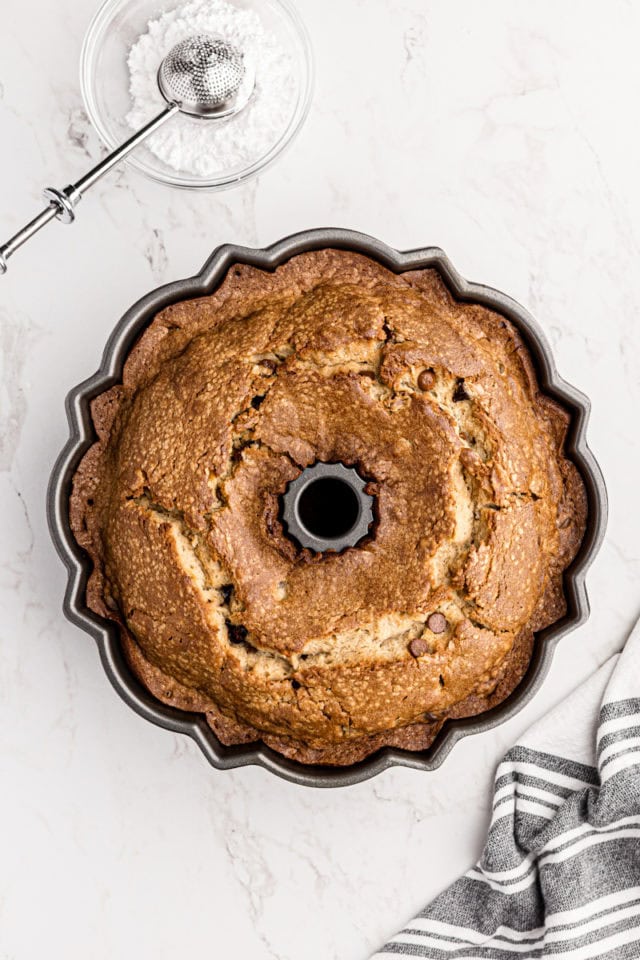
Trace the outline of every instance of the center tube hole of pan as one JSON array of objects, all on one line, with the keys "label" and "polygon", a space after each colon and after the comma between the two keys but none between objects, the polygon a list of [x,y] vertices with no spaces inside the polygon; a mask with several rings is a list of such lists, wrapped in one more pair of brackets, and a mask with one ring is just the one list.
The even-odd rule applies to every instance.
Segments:
[{"label": "center tube hole of pan", "polygon": [[297,511],[300,524],[313,536],[322,539],[335,539],[345,535],[356,526],[360,513],[360,504],[358,496],[349,484],[338,478],[332,477],[319,477],[308,484],[300,493],[297,505]]}]

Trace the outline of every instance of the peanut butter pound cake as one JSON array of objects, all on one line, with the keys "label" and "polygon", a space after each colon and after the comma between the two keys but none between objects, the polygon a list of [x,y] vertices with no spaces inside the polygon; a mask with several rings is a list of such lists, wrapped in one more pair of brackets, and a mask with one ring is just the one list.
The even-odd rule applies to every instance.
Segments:
[{"label": "peanut butter pound cake", "polygon": [[[429,747],[446,719],[479,714],[504,699],[519,682],[529,662],[534,634],[565,612],[562,573],[576,553],[585,529],[586,503],[582,480],[563,448],[570,415],[539,388],[529,353],[509,320],[484,306],[455,301],[435,269],[395,274],[367,257],[346,251],[326,250],[296,256],[273,272],[234,266],[213,295],[174,304],[158,314],[129,353],[121,383],[95,398],[92,409],[97,438],[76,471],[70,505],[74,535],[94,561],[86,599],[95,612],[118,623],[124,651],[135,674],[156,699],[204,715],[223,744],[262,742],[302,763],[351,764],[387,744],[414,751]],[[312,549],[286,522],[286,498],[301,475],[320,464],[333,464],[357,479],[371,510],[360,523],[357,541],[340,549]],[[327,487],[314,506],[328,532],[341,523],[341,508]]]}]

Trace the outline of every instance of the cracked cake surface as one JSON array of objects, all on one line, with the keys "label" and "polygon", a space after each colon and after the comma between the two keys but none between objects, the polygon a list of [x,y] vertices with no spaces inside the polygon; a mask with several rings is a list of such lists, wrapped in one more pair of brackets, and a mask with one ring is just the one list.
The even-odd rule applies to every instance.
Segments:
[{"label": "cracked cake surface", "polygon": [[[202,713],[225,745],[261,740],[279,752],[305,763],[350,764],[389,744],[414,751],[429,747],[446,719],[479,714],[504,699],[519,683],[531,656],[534,633],[565,613],[562,576],[585,534],[586,502],[582,480],[563,450],[570,414],[539,389],[530,355],[513,325],[494,310],[455,300],[435,269],[395,274],[365,256],[347,251],[323,250],[299,255],[273,271],[235,265],[212,295],[173,304],[157,315],[130,351],[120,383],[95,398],[91,409],[98,439],[80,461],[69,505],[74,536],[94,561],[86,598],[93,611],[118,622],[124,650],[134,673],[156,698],[183,709]],[[374,521],[366,538],[343,552],[314,554],[289,539],[281,519],[281,496],[303,469],[319,461],[356,466],[374,500]]]}]

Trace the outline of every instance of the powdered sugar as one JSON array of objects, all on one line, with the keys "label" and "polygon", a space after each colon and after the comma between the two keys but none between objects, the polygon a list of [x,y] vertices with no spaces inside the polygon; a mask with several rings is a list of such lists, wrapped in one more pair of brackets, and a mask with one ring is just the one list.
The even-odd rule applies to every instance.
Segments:
[{"label": "powdered sugar", "polygon": [[207,178],[221,177],[239,173],[265,156],[285,132],[294,105],[295,87],[291,58],[275,36],[266,30],[255,10],[238,8],[225,0],[190,0],[192,1],[149,22],[146,31],[132,46],[128,58],[132,107],[125,119],[136,130],[162,110],[164,102],[159,92],[156,77],[160,62],[175,44],[195,32],[217,34],[239,47],[255,67],[256,80],[253,94],[248,104],[236,115],[224,120],[202,120],[176,115],[147,141],[148,149],[175,171]]}]

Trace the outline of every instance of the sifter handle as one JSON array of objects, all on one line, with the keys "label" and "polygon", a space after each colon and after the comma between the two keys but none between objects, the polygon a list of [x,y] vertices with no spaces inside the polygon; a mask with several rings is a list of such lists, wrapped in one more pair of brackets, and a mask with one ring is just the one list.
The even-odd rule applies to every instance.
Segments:
[{"label": "sifter handle", "polygon": [[7,259],[20,247],[52,220],[56,219],[68,224],[75,220],[75,208],[84,194],[91,186],[181,108],[178,103],[171,103],[168,107],[102,160],[74,184],[69,185],[62,189],[48,188],[43,192],[48,204],[35,218],[28,223],[0,248],[0,274],[7,273]]}]

